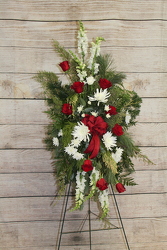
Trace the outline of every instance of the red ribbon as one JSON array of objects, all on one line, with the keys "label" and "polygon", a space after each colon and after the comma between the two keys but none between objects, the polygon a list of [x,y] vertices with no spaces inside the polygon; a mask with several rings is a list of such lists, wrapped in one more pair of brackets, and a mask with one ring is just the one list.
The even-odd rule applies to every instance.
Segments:
[{"label": "red ribbon", "polygon": [[99,152],[100,148],[100,136],[101,136],[106,133],[108,125],[103,119],[102,117],[98,116],[99,117],[95,117],[92,115],[86,115],[81,121],[89,128],[90,132],[92,135],[92,137],[88,147],[87,148],[84,152],[85,153],[91,153],[90,157],[88,158],[92,159],[96,157]]}]

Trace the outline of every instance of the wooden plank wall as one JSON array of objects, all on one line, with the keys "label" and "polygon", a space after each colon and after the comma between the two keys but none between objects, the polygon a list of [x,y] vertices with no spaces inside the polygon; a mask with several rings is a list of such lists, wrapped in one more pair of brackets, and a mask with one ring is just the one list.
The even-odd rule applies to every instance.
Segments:
[{"label": "wooden plank wall", "polygon": [[[163,0],[121,0],[85,0],[81,1],[77,0],[20,0],[16,1],[10,0],[0,0],[0,124],[0,250],[55,250],[60,215],[63,201],[61,200],[54,206],[49,205],[53,200],[55,189],[49,152],[45,151],[43,141],[44,135],[44,125],[48,124],[48,119],[43,112],[46,108],[41,91],[40,85],[32,79],[38,70],[45,70],[60,73],[58,66],[60,60],[54,52],[51,43],[52,39],[58,40],[64,46],[75,50],[76,42],[77,20],[82,20],[88,32],[89,39],[98,36],[104,37],[106,41],[102,46],[102,52],[108,52],[113,54],[116,69],[127,74],[125,86],[136,91],[143,99],[142,107],[138,125],[131,130],[137,143],[156,165],[150,166],[135,160],[136,173],[134,175],[138,185],[134,187],[128,187],[126,193],[116,195],[131,250],[167,250],[167,187],[166,183],[167,175],[166,165],[167,161],[167,142],[166,138],[167,124],[167,86],[166,82],[167,76],[167,1]],[[121,232],[117,230],[92,233],[92,250],[122,250],[126,248]],[[63,237],[61,250],[85,250],[90,249],[87,233],[77,235],[67,235]],[[77,228],[87,208],[82,212],[73,214],[68,212],[65,230]],[[111,200],[111,215],[113,223],[117,224],[115,208]],[[99,228],[98,221],[93,222],[94,228]],[[91,209],[96,210],[94,203]]]}]

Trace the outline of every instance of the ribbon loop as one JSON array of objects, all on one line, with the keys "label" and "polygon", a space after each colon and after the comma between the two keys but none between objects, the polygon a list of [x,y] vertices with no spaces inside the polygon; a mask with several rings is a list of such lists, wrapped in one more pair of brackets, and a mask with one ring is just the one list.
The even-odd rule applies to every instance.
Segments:
[{"label": "ribbon loop", "polygon": [[92,135],[92,137],[88,147],[87,148],[84,152],[85,153],[90,153],[90,159],[91,159],[95,158],[98,154],[100,149],[100,136],[101,136],[106,133],[108,125],[103,119],[102,117],[98,116],[99,117],[95,117],[92,115],[87,115],[80,121],[83,122],[89,128],[90,132]]}]

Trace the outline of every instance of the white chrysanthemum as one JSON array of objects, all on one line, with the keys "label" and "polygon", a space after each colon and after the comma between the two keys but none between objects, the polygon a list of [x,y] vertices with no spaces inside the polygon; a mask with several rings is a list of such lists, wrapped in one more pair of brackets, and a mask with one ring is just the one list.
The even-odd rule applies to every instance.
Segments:
[{"label": "white chrysanthemum", "polygon": [[81,153],[77,152],[73,154],[72,157],[73,159],[80,160],[84,158],[84,155]]},{"label": "white chrysanthemum", "polygon": [[54,146],[59,146],[59,141],[57,137],[53,137],[53,141],[52,139],[53,143]]},{"label": "white chrysanthemum", "polygon": [[92,111],[91,114],[96,117],[98,116],[98,112],[94,111]]},{"label": "white chrysanthemum", "polygon": [[102,141],[104,142],[105,146],[108,150],[111,150],[113,146],[114,148],[116,145],[117,138],[116,137],[112,135],[112,133],[108,131],[109,132],[106,132],[103,136]]},{"label": "white chrysanthemum", "polygon": [[79,146],[81,141],[77,138],[76,138],[72,140],[71,141],[70,145],[74,147],[78,147]]},{"label": "white chrysanthemum", "polygon": [[89,139],[89,130],[88,126],[84,125],[82,122],[78,122],[78,125],[74,127],[74,129],[72,133],[72,136],[73,134],[74,138],[77,138],[81,141],[85,141]]},{"label": "white chrysanthemum", "polygon": [[58,134],[59,137],[63,135],[63,133],[62,129],[61,129]]},{"label": "white chrysanthemum", "polygon": [[96,92],[94,93],[94,97],[89,97],[89,101],[96,101],[98,102],[98,106],[100,102],[105,103],[107,102],[110,95],[110,93],[106,91],[108,90],[106,89],[102,90],[104,89],[96,89]]},{"label": "white chrysanthemum", "polygon": [[126,114],[125,121],[127,125],[128,125],[131,119],[131,116],[127,110]]},{"label": "white chrysanthemum", "polygon": [[92,85],[95,81],[95,78],[92,76],[90,76],[86,78],[86,81],[88,85]]},{"label": "white chrysanthemum", "polygon": [[83,109],[83,105],[81,105],[77,107],[77,111],[80,113]]},{"label": "white chrysanthemum", "polygon": [[73,146],[72,145],[68,145],[68,146],[64,148],[64,151],[68,154],[72,156],[73,155],[77,153],[77,149]]},{"label": "white chrysanthemum", "polygon": [[105,105],[104,109],[105,111],[109,111],[110,109],[109,105]]},{"label": "white chrysanthemum", "polygon": [[118,163],[121,159],[123,151],[123,149],[121,148],[116,148],[116,152],[111,154],[113,155],[112,156],[116,163]]}]

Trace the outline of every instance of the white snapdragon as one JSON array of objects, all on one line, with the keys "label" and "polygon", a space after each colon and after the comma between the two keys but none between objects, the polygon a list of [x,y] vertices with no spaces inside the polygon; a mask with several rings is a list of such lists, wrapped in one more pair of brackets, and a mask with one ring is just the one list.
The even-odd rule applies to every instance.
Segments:
[{"label": "white snapdragon", "polygon": [[98,103],[98,107],[99,105],[100,102],[105,103],[107,102],[110,95],[110,93],[106,91],[108,90],[106,89],[102,90],[104,89],[96,89],[96,92],[94,93],[94,97],[92,97],[88,96],[90,102],[91,101],[97,101]]},{"label": "white snapdragon", "polygon": [[112,147],[115,147],[116,145],[117,138],[114,136],[113,135],[111,132],[107,131],[103,136],[102,141],[104,142],[105,146],[108,150],[112,150]]},{"label": "white snapdragon", "polygon": [[87,74],[88,73],[84,70],[77,69],[76,72],[77,70],[77,74],[81,82],[84,81],[85,77],[86,79]]},{"label": "white snapdragon", "polygon": [[93,168],[92,172],[90,176],[90,186],[95,186],[98,179],[99,179],[100,173],[99,171],[94,168]]},{"label": "white snapdragon", "polygon": [[88,39],[86,35],[86,33],[84,27],[80,21],[80,28],[78,32],[78,53],[83,55],[84,57],[87,53],[88,45]]},{"label": "white snapdragon", "polygon": [[76,204],[75,209],[77,209],[81,206],[84,201],[84,197],[85,183],[86,181],[85,176],[86,172],[81,171],[83,172],[78,171],[76,177],[76,192],[75,196]]},{"label": "white snapdragon", "polygon": [[111,154],[113,155],[112,156],[116,163],[118,163],[121,159],[123,151],[123,149],[121,148],[116,148],[116,152]]},{"label": "white snapdragon", "polygon": [[88,68],[92,70],[93,70],[94,74],[97,74],[99,70],[98,67],[99,69],[99,63],[98,65],[95,61],[95,58],[99,56],[100,54],[100,47],[101,41],[104,41],[104,39],[100,37],[97,37],[95,42],[93,42],[91,43],[92,47],[90,49],[90,57],[88,63]]},{"label": "white snapdragon", "polygon": [[104,218],[108,213],[109,209],[109,202],[108,193],[108,189],[101,191],[99,191],[99,195],[98,198],[101,204],[102,210],[103,210],[103,214]]},{"label": "white snapdragon", "polygon": [[126,111],[126,115],[125,120],[126,124],[128,125],[131,119],[131,116],[128,111]]},{"label": "white snapdragon", "polygon": [[54,146],[59,146],[59,141],[57,137],[53,137],[53,141],[52,139],[53,143]]}]

